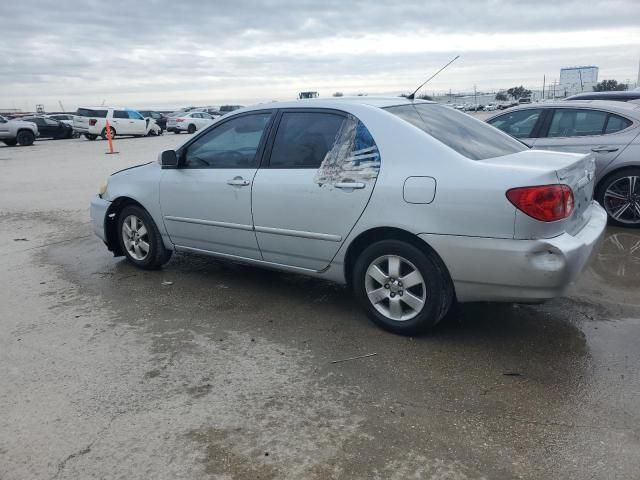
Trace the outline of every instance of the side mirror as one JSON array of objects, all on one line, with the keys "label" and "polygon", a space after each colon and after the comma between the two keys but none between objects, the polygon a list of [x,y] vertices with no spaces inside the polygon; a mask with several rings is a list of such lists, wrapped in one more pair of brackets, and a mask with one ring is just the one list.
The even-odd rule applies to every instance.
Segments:
[{"label": "side mirror", "polygon": [[174,169],[178,167],[178,158],[175,150],[166,150],[161,153],[160,158],[160,163],[163,169]]}]

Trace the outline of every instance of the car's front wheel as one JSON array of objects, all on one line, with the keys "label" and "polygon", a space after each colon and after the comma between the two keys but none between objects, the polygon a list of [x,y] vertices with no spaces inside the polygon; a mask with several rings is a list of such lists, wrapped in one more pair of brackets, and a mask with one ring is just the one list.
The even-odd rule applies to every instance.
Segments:
[{"label": "car's front wheel", "polygon": [[195,133],[196,129],[196,126],[194,124],[190,124],[188,127],[188,133],[191,134]]},{"label": "car's front wheel", "polygon": [[[105,140],[109,137],[107,135],[107,131],[106,127],[102,129],[101,136],[102,137],[104,141]],[[110,130],[110,134],[112,139],[115,137],[116,133],[116,132],[114,128],[110,126],[109,128]]]},{"label": "car's front wheel", "polygon": [[32,131],[25,130],[23,130],[18,132],[16,139],[18,144],[22,146],[29,146],[33,144],[35,140],[35,136]]},{"label": "car's front wheel", "polygon": [[605,178],[598,190],[596,198],[606,211],[609,218],[609,223],[620,226],[640,228],[640,168],[632,168],[619,171],[610,176]]},{"label": "car's front wheel", "polygon": [[165,248],[159,230],[150,215],[142,207],[131,205],[123,209],[118,218],[118,229],[120,246],[128,260],[139,268],[148,269],[158,269],[171,258],[172,251]]},{"label": "car's front wheel", "polygon": [[397,240],[382,240],[367,247],[356,261],[353,271],[353,284],[356,296],[372,320],[384,329],[401,334],[417,334],[435,326],[446,314],[452,302],[453,292],[450,279],[445,267],[435,254],[424,251],[409,243]]}]

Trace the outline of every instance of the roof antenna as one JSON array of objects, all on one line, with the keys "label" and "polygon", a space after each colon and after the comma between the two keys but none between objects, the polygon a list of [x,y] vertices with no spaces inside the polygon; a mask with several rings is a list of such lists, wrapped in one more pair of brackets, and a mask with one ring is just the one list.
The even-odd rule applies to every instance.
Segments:
[{"label": "roof antenna", "polygon": [[410,94],[406,98],[413,101],[415,98],[415,94],[425,85],[432,79],[435,77],[442,71],[459,58],[459,55],[457,55],[449,62],[440,69],[430,77]]}]

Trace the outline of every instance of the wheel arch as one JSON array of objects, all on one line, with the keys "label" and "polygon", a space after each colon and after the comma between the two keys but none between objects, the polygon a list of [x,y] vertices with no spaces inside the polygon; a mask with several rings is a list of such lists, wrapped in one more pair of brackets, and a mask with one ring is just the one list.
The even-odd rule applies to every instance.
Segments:
[{"label": "wheel arch", "polygon": [[124,254],[121,248],[118,238],[118,234],[117,230],[118,226],[118,217],[121,211],[126,207],[132,205],[138,206],[148,212],[148,211],[141,203],[130,197],[122,196],[113,200],[106,213],[104,221],[104,230],[108,249],[113,252],[114,256],[123,256]]},{"label": "wheel arch", "polygon": [[415,234],[399,228],[393,227],[375,227],[360,233],[357,237],[352,240],[347,249],[344,260],[344,274],[347,285],[352,286],[352,280],[353,270],[359,254],[368,246],[380,240],[399,240],[410,244],[436,259],[445,273],[450,284],[455,299],[455,290],[450,273],[446,265],[438,253],[426,242]]}]

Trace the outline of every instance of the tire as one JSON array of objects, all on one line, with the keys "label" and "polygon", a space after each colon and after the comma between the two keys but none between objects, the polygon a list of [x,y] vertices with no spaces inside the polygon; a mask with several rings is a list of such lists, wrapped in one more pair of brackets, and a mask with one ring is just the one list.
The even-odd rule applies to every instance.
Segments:
[{"label": "tire", "polygon": [[35,136],[32,131],[26,130],[22,130],[17,133],[17,135],[16,140],[19,145],[24,146],[29,146],[33,144],[35,140]]},{"label": "tire", "polygon": [[93,141],[97,139],[97,135],[91,134],[84,134],[85,138],[86,138],[91,141]]},{"label": "tire", "polygon": [[596,195],[596,199],[605,210],[608,216],[608,223],[614,225],[633,228],[640,228],[640,168],[635,167],[618,171],[604,178],[598,187]]},{"label": "tire", "polygon": [[[105,140],[107,139],[107,132],[106,127],[102,129],[101,136],[104,141]],[[113,139],[115,137],[116,133],[115,129],[111,126],[110,125],[111,137]]]},{"label": "tire", "polygon": [[173,130],[173,133],[175,134],[179,134],[182,132],[179,130]]},{"label": "tire", "polygon": [[[412,244],[398,240],[383,240],[370,245],[360,254],[354,266],[352,282],[356,297],[368,315],[379,326],[396,334],[409,335],[421,333],[435,326],[447,313],[453,300],[453,289],[451,280],[441,260],[433,253],[426,253]],[[389,262],[397,263],[398,267],[394,269]],[[381,299],[374,304],[373,298]]]},{"label": "tire", "polygon": [[17,140],[15,139],[7,139],[2,141],[8,146],[15,146],[17,144]]},{"label": "tire", "polygon": [[187,131],[189,134],[193,134],[197,130],[195,125],[194,124],[190,124],[188,127]]},{"label": "tire", "polygon": [[[155,223],[147,211],[140,207],[135,205],[131,205],[124,208],[120,213],[118,217],[118,228],[117,230],[120,246],[125,255],[127,260],[139,268],[149,270],[159,269],[163,265],[171,258],[173,252],[166,249],[163,243],[161,235]],[[134,225],[133,232],[131,235],[129,233]],[[145,251],[145,243],[147,247],[147,251]]]}]

